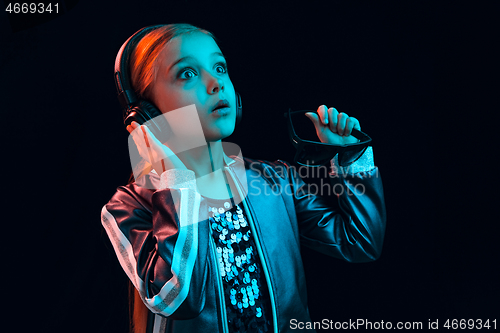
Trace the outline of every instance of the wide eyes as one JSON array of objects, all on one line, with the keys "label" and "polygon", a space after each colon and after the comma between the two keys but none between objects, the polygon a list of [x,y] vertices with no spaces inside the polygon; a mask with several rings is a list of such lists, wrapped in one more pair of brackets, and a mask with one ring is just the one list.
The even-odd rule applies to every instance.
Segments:
[{"label": "wide eyes", "polygon": [[[221,74],[226,73],[227,71],[227,64],[221,62],[216,65],[216,71]],[[222,69],[222,71],[218,71],[218,69]]]},{"label": "wide eyes", "polygon": [[196,73],[195,71],[190,68],[186,68],[188,69],[184,69],[179,72],[178,78],[183,79],[189,79],[195,77]]},{"label": "wide eyes", "polygon": [[[179,80],[180,79],[187,80],[194,78],[197,74],[198,75],[196,71],[192,68],[191,67],[187,67],[182,69],[181,69],[178,75]],[[215,69],[216,73],[220,74],[224,74],[227,73],[227,64],[224,62],[220,62],[215,65]]]}]

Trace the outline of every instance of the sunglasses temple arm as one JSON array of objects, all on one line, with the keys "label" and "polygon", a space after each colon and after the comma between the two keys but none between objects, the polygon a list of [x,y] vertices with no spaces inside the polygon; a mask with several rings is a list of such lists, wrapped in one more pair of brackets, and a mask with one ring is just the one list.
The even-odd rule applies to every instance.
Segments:
[{"label": "sunglasses temple arm", "polygon": [[351,132],[353,136],[359,135],[357,136],[362,135],[360,131],[354,128],[353,128]]}]

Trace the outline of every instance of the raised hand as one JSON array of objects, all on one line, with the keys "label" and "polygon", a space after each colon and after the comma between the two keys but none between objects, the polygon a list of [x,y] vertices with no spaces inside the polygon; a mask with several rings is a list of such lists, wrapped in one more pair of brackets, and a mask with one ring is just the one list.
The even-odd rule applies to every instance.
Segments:
[{"label": "raised hand", "polygon": [[157,174],[160,175],[165,171],[171,169],[187,169],[185,165],[181,161],[166,144],[162,144],[151,132],[146,125],[140,125],[134,121],[126,128],[131,135],[138,149],[138,151],[142,158],[152,165]]},{"label": "raised hand", "polygon": [[361,130],[359,122],[356,118],[350,117],[345,113],[340,113],[333,107],[328,108],[324,105],[322,105],[317,109],[317,113],[312,112],[308,112],[305,114],[313,123],[315,127],[319,140],[324,143],[343,145],[356,143],[360,141],[353,136],[351,134],[353,128]]}]

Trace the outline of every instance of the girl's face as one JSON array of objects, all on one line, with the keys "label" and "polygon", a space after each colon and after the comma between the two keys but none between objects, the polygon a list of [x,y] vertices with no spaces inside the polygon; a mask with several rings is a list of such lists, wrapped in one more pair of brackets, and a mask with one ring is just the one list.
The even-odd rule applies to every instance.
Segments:
[{"label": "girl's face", "polygon": [[[206,141],[216,141],[227,137],[234,131],[236,115],[236,109],[235,90],[227,72],[227,66],[224,56],[213,38],[201,32],[195,32],[176,37],[169,42],[160,54],[157,64],[157,75],[152,90],[152,100],[163,113],[190,105],[195,104]],[[229,105],[229,111],[212,112],[219,100],[226,100]]]}]

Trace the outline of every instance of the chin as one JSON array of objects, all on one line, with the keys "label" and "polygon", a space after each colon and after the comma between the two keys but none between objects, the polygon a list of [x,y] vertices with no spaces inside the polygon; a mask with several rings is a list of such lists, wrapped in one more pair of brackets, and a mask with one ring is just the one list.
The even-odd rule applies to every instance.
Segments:
[{"label": "chin", "polygon": [[230,125],[220,128],[211,130],[209,133],[205,133],[206,141],[209,142],[217,141],[222,140],[228,137],[233,133],[235,128],[234,124],[234,120]]},{"label": "chin", "polygon": [[222,140],[228,137],[232,134],[233,134],[234,130],[234,125],[230,131],[226,131],[226,133],[225,133],[221,136],[221,140]]}]

